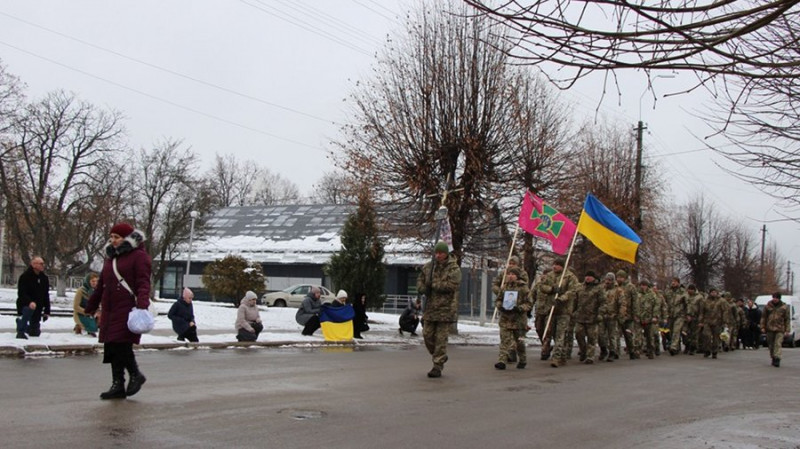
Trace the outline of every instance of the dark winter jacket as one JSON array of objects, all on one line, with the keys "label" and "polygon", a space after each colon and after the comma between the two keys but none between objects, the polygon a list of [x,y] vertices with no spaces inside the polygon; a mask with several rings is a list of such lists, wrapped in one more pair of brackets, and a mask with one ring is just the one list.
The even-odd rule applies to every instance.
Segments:
[{"label": "dark winter jacket", "polygon": [[321,310],[321,300],[315,297],[310,291],[303,300],[301,305],[296,314],[296,322],[303,327],[311,317],[319,315]]},{"label": "dark winter jacket", "polygon": [[193,310],[193,304],[187,303],[183,298],[179,298],[171,307],[168,313],[168,317],[172,322],[172,329],[180,336],[182,335],[190,329],[190,323],[195,321]]},{"label": "dark winter jacket", "polygon": [[[135,307],[146,309],[150,306],[149,294],[150,295],[151,260],[144,248],[143,243],[145,238],[141,231],[135,230],[117,247],[106,245],[106,257],[95,291],[91,296],[85,310],[87,314],[92,314],[102,305],[102,315],[99,328],[99,343],[140,343],[140,335],[130,332],[127,326],[128,313]],[[112,263],[113,259],[117,259],[117,270],[133,291],[135,298],[120,284],[113,270]]]},{"label": "dark winter jacket", "polygon": [[36,274],[32,267],[29,266],[20,276],[18,282],[18,296],[16,306],[18,315],[22,315],[22,309],[27,306],[32,302],[35,302],[37,306],[33,316],[36,321],[40,315],[50,315],[49,279],[47,275],[43,272]]}]

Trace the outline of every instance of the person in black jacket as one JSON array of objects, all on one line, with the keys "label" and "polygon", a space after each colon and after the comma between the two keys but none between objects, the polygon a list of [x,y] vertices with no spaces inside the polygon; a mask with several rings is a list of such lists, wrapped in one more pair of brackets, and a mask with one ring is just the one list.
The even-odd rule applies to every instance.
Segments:
[{"label": "person in black jacket", "polygon": [[189,288],[184,288],[182,295],[171,307],[168,313],[168,317],[172,322],[173,329],[178,335],[177,339],[181,341],[187,340],[191,342],[198,342],[197,330],[194,316],[192,303],[194,294]]},{"label": "person in black jacket", "polygon": [[49,277],[44,273],[45,265],[43,258],[37,256],[32,259],[29,267],[18,279],[18,296],[16,305],[18,317],[16,321],[17,325],[17,331],[16,338],[25,339],[29,336],[38,337],[41,333],[40,321],[48,321],[51,307],[49,293]]},{"label": "person in black jacket", "polygon": [[353,321],[354,338],[363,339],[361,332],[369,331],[369,327],[367,323],[368,317],[366,313],[366,294],[362,293],[357,293],[353,302],[353,306],[355,313]]},{"label": "person in black jacket", "polygon": [[761,336],[760,328],[761,312],[752,299],[748,299],[745,311],[746,325],[743,344],[745,348],[749,347],[757,350],[760,344]]},{"label": "person in black jacket", "polygon": [[417,336],[416,331],[420,321],[421,307],[421,301],[419,297],[414,301],[410,301],[401,315],[399,319],[399,332],[402,336],[404,331],[408,332],[413,336]]}]

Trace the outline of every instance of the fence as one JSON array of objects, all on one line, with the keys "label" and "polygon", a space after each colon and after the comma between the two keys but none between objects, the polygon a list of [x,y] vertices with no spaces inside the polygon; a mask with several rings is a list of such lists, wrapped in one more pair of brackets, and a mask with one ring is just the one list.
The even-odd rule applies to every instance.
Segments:
[{"label": "fence", "polygon": [[409,303],[414,301],[416,297],[415,295],[386,295],[386,298],[384,302],[381,310],[383,313],[400,314],[405,309],[406,309]]}]

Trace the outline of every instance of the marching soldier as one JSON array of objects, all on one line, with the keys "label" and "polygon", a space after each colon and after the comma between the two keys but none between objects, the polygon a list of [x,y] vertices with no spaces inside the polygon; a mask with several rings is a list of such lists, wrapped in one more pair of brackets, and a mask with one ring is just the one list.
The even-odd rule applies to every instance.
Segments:
[{"label": "marching soldier", "polygon": [[779,367],[782,353],[781,350],[784,336],[789,334],[790,330],[790,316],[788,304],[781,302],[781,292],[773,293],[771,301],[765,306],[760,322],[761,332],[766,333],[767,341],[769,348],[773,367]]},{"label": "marching soldier", "polygon": [[720,344],[720,335],[727,316],[729,313],[729,308],[725,299],[719,296],[719,292],[714,286],[709,289],[709,296],[704,301],[700,301],[701,305],[698,308],[698,326],[701,330],[703,335],[704,357],[712,356],[716,360]]},{"label": "marching soldier", "polygon": [[603,289],[594,272],[590,270],[585,273],[584,284],[578,289],[575,305],[574,319],[575,323],[575,332],[579,348],[580,361],[589,364],[594,363],[595,349],[597,345],[597,324],[599,320],[599,313],[600,309],[605,303],[605,297]]},{"label": "marching soldier", "polygon": [[686,335],[684,353],[693,356],[699,347],[700,333],[698,318],[699,309],[704,299],[704,295],[697,290],[695,284],[690,284],[687,288],[687,311],[686,322],[684,327]]},{"label": "marching soldier", "polygon": [[661,309],[661,305],[656,293],[650,289],[650,284],[648,280],[642,279],[639,283],[640,288],[639,293],[639,302],[640,306],[639,313],[639,318],[642,326],[644,337],[644,351],[648,359],[653,359],[658,345],[660,344],[659,339],[659,326]]},{"label": "marching soldier", "polygon": [[606,360],[609,362],[619,358],[619,328],[618,324],[620,303],[619,300],[620,295],[619,290],[616,284],[616,279],[614,273],[607,273],[604,277],[603,285],[605,297],[605,303],[600,309],[600,317],[598,329],[598,339],[601,351],[600,356],[600,360]]},{"label": "marching soldier", "polygon": [[498,293],[495,304],[500,313],[499,327],[500,331],[499,361],[494,365],[497,370],[504,370],[509,360],[509,353],[514,350],[518,359],[517,368],[522,369],[526,367],[526,348],[525,335],[527,324],[527,314],[532,308],[527,282],[522,280],[521,270],[516,265],[507,270],[505,282],[502,289]]},{"label": "marching soldier", "polygon": [[[565,263],[563,259],[556,259],[553,263],[553,270],[542,279],[537,295],[537,301],[543,300],[538,296],[539,292],[545,295],[544,300],[553,302],[553,315],[552,319],[555,323],[555,346],[551,367],[565,366],[568,353],[567,338],[573,310],[575,297],[580,284],[575,275],[568,270],[564,272]],[[559,288],[559,281],[562,276],[564,271],[563,279]]]},{"label": "marching soldier", "polygon": [[639,307],[638,294],[635,287],[628,280],[628,273],[623,270],[619,270],[616,274],[616,278],[620,291],[620,323],[629,357],[632,360],[638,359],[641,347],[641,331],[639,321]]}]

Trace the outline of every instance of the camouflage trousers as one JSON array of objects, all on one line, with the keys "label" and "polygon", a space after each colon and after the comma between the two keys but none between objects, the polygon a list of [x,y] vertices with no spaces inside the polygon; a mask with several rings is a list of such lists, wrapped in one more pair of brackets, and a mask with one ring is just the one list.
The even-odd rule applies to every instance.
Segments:
[{"label": "camouflage trousers", "polygon": [[576,323],[574,330],[579,349],[579,354],[587,359],[594,360],[597,343],[597,324],[593,323]]},{"label": "camouflage trousers", "polygon": [[776,359],[774,358],[781,359],[782,353],[783,333],[777,332],[767,331],[766,336],[767,344],[769,348],[771,358]]},{"label": "camouflage trousers", "polygon": [[660,343],[660,339],[659,324],[650,322],[642,325],[643,333],[643,351],[648,357],[652,357],[657,352],[658,346]]},{"label": "camouflage trousers", "polygon": [[729,329],[729,338],[728,345],[730,349],[730,350],[734,350],[736,347],[738,342],[739,328],[738,326],[730,326]]},{"label": "camouflage trousers", "polygon": [[518,363],[526,363],[526,343],[525,339],[526,329],[514,329],[500,328],[500,339],[499,356],[498,361],[504,363],[508,363],[509,355],[510,352],[516,351]]},{"label": "camouflage trousers", "polygon": [[567,315],[553,316],[553,321],[555,321],[555,332],[554,336],[555,340],[555,344],[552,359],[555,361],[565,362],[569,355],[569,350],[572,343],[567,341],[568,338],[571,338],[572,332],[569,332],[569,326],[571,321],[571,317]]},{"label": "camouflage trousers", "polygon": [[602,319],[598,325],[598,341],[601,351],[606,351],[610,353],[612,352],[619,355],[620,351],[619,337],[619,328],[617,320],[613,318],[605,318],[607,319]]},{"label": "camouflage trousers", "polygon": [[567,359],[571,359],[573,351],[575,340],[575,323],[573,318],[570,318],[568,325],[567,333],[566,337]]},{"label": "camouflage trousers", "polygon": [[685,322],[684,331],[686,336],[684,340],[684,344],[688,347],[690,351],[694,351],[699,348],[700,332],[698,328],[698,324],[696,319]]},{"label": "camouflage trousers", "polygon": [[623,332],[626,348],[629,354],[639,355],[641,352],[641,347],[642,333],[640,324],[632,320],[629,320],[624,323]]},{"label": "camouflage trousers", "polygon": [[683,317],[679,317],[672,320],[671,333],[671,343],[669,348],[671,351],[680,352],[681,344],[681,338],[684,332],[684,324],[685,322]]},{"label": "camouflage trousers", "polygon": [[544,355],[550,355],[552,349],[551,338],[554,334],[555,316],[551,322],[548,331],[548,336],[544,336],[545,329],[549,314],[536,314],[534,323],[536,331],[542,345],[541,352]]},{"label": "camouflage trousers", "polygon": [[720,336],[722,329],[722,325],[713,325],[705,324],[702,328],[702,342],[701,346],[705,352],[709,352],[715,355],[719,350],[721,341]]},{"label": "camouflage trousers", "polygon": [[452,322],[434,321],[425,320],[423,330],[423,337],[427,349],[432,356],[432,360],[435,367],[442,369],[447,358],[447,348],[449,335]]}]

